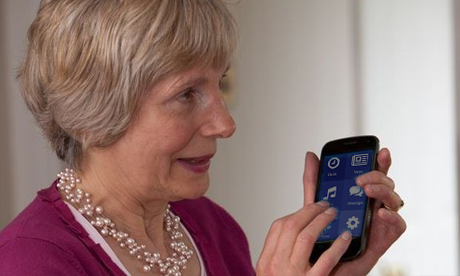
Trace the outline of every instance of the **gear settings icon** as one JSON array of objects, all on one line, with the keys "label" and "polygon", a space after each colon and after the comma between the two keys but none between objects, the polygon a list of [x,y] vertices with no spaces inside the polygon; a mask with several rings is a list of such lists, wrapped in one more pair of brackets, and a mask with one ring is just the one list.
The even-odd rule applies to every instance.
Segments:
[{"label": "gear settings icon", "polygon": [[357,228],[359,223],[360,223],[357,217],[353,216],[352,217],[348,219],[347,224],[347,226],[348,228],[353,230],[353,229]]}]

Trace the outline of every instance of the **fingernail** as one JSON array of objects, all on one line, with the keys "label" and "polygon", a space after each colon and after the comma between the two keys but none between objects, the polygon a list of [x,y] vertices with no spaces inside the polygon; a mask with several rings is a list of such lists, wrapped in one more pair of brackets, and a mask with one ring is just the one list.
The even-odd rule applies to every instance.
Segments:
[{"label": "fingernail", "polygon": [[332,208],[328,208],[325,212],[327,214],[332,215],[336,213],[336,209],[331,207]]},{"label": "fingernail", "polygon": [[363,184],[362,181],[360,177],[357,177],[356,180],[356,184],[360,186],[364,185]]},{"label": "fingernail", "polygon": [[320,201],[315,204],[317,204],[323,207],[328,207],[329,206],[329,202],[325,201]]},{"label": "fingernail", "polygon": [[343,232],[342,237],[344,240],[349,240],[352,236],[350,232],[351,231],[346,230],[348,231]]}]

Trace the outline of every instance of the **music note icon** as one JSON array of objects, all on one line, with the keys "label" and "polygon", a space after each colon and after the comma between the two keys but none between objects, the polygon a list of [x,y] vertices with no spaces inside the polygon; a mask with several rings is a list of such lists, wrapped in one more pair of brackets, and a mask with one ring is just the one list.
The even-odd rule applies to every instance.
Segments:
[{"label": "music note icon", "polygon": [[336,194],[337,186],[335,186],[333,187],[328,189],[327,194],[327,196],[322,199],[324,200],[328,200],[330,198],[335,198],[336,196]]}]

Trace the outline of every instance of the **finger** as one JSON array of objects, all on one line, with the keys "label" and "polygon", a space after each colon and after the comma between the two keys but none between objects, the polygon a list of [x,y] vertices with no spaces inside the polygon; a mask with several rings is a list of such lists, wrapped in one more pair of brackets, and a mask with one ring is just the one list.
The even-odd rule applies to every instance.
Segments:
[{"label": "finger", "polygon": [[388,172],[392,162],[390,151],[386,148],[382,148],[384,149],[381,149],[377,156],[377,170],[385,174],[385,175],[389,173]]},{"label": "finger", "polygon": [[380,208],[377,214],[379,219],[392,228],[391,228],[395,234],[399,235],[403,233],[407,228],[407,226],[404,220],[397,212],[392,211],[382,208]]},{"label": "finger", "polygon": [[315,218],[308,226],[304,228],[297,238],[291,256],[290,260],[292,264],[302,270],[309,264],[310,257],[313,247],[319,236],[326,227],[333,221],[337,214],[337,211],[331,207],[326,210]]},{"label": "finger", "polygon": [[391,209],[396,210],[400,208],[402,203],[402,200],[400,196],[390,188],[388,186],[380,184],[369,184],[364,187],[365,192],[368,197],[373,198],[379,201],[380,201],[386,206]]},{"label": "finger", "polygon": [[359,186],[364,187],[367,185],[372,184],[382,184],[387,186],[394,191],[395,185],[394,181],[383,173],[379,171],[373,171],[359,176],[356,180],[356,184]]},{"label": "finger", "polygon": [[315,153],[307,152],[305,159],[305,164],[303,177],[304,191],[304,206],[313,203],[315,198],[317,178],[318,176],[319,160]]},{"label": "finger", "polygon": [[340,273],[336,275],[367,275],[375,265],[379,259],[398,238],[403,234],[406,229],[406,225],[404,221],[398,213],[379,208],[373,217],[371,225],[367,247],[363,253],[358,259],[347,262],[340,265]]},{"label": "finger", "polygon": [[330,205],[326,202],[322,201],[317,203],[311,204],[301,209],[295,213],[290,216],[286,218],[283,224],[281,232],[278,239],[277,244],[275,251],[274,256],[277,255],[276,258],[278,260],[288,261],[289,257],[291,256],[294,245],[300,232],[316,218],[320,214],[324,212]]},{"label": "finger", "polygon": [[[349,231],[345,231],[333,244],[326,252],[324,252],[315,264],[310,271],[310,275],[329,275],[338,263],[343,255],[346,251],[350,245],[352,236]],[[354,274],[346,274],[349,275],[356,275]]]},{"label": "finger", "polygon": [[[379,259],[402,234],[406,231],[407,227],[406,223],[402,217],[398,213],[384,209],[385,208],[380,208],[377,214],[376,222],[374,225],[380,228],[379,235],[368,247],[360,259],[360,263],[367,264],[368,270],[362,271],[362,275],[369,273],[370,269],[376,264]],[[356,268],[351,270],[357,273]],[[380,226],[375,225],[376,224]]]},{"label": "finger", "polygon": [[377,213],[376,223],[374,225],[378,223],[378,227],[379,237],[375,237],[378,239],[368,246],[366,251],[363,255],[363,262],[368,261],[374,265],[378,260],[399,237],[404,233],[407,228],[407,226],[405,222],[400,215],[396,212],[390,211],[381,207]]},{"label": "finger", "polygon": [[272,257],[275,251],[279,236],[281,232],[282,228],[282,222],[284,218],[281,218],[274,222],[271,226],[266,238],[265,243],[258,261],[256,266],[265,267],[269,264]]}]

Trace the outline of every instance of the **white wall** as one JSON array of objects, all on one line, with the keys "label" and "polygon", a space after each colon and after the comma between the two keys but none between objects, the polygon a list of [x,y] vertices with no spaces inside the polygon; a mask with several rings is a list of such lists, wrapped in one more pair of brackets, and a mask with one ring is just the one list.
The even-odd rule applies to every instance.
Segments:
[{"label": "white wall", "polygon": [[236,104],[231,108],[237,124],[237,130],[233,138],[220,142],[218,155],[212,167],[212,181],[209,195],[228,209],[244,227],[251,244],[253,261],[257,260],[270,225],[276,219],[302,208],[303,198],[302,177],[305,153],[309,150],[318,153],[325,141],[356,134],[354,80],[352,1],[296,0],[285,1],[271,0],[241,1],[237,8],[241,38],[240,55],[236,63],[237,87]]},{"label": "white wall", "polygon": [[458,275],[458,267],[457,190],[455,124],[454,52],[453,45],[453,5],[451,0],[362,0],[362,62],[364,130],[377,134],[385,145],[392,147],[394,164],[391,174],[398,184],[398,190],[407,203],[401,213],[406,219],[408,226],[407,232],[389,253],[380,262],[405,269],[408,275]]},{"label": "white wall", "polygon": [[[232,110],[238,125],[237,132],[232,139],[221,143],[217,164],[213,164],[213,183],[209,195],[230,210],[246,230],[252,250],[253,262],[257,260],[268,228],[274,219],[294,211],[302,205],[302,190],[301,181],[304,151],[309,150],[319,151],[321,145],[328,140],[353,134],[372,133],[380,137],[382,144],[392,150],[394,161],[390,175],[397,182],[397,190],[407,203],[401,213],[408,222],[408,230],[398,243],[382,258],[372,274],[401,273],[395,275],[458,275],[457,267],[458,253],[455,123],[453,68],[453,20],[450,0],[286,1],[262,0],[242,1],[237,10],[241,32],[241,54],[236,66],[239,89],[238,100]],[[352,14],[357,6],[358,14]]]},{"label": "white wall", "polygon": [[1,54],[3,61],[0,66],[3,74],[1,81],[1,103],[5,108],[2,115],[1,136],[2,150],[0,157],[2,167],[0,172],[2,172],[0,185],[3,199],[10,204],[8,210],[0,212],[0,228],[15,215],[19,213],[32,199],[40,188],[48,187],[58,171],[57,161],[44,141],[30,114],[26,108],[20,96],[16,75],[16,71],[24,54],[27,30],[38,9],[39,0],[20,0],[1,0],[0,16],[2,21],[1,28]]}]

